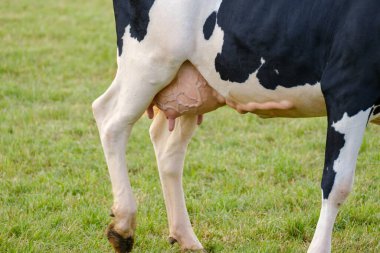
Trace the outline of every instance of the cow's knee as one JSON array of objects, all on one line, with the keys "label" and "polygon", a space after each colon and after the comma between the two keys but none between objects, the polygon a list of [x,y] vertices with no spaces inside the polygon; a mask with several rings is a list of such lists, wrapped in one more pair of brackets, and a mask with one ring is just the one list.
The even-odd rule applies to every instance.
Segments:
[{"label": "cow's knee", "polygon": [[352,182],[350,179],[349,182],[345,181],[341,182],[335,182],[331,193],[329,199],[334,202],[333,203],[339,207],[341,205],[342,205],[352,191]]},{"label": "cow's knee", "polygon": [[[322,180],[322,184],[321,184],[323,192],[323,197],[333,203],[339,206],[345,201],[351,192],[352,191],[353,177],[354,176],[351,176],[347,178],[342,178],[340,174],[343,172],[337,173],[333,178],[329,177],[325,174]],[[353,169],[349,170],[352,171]]]}]

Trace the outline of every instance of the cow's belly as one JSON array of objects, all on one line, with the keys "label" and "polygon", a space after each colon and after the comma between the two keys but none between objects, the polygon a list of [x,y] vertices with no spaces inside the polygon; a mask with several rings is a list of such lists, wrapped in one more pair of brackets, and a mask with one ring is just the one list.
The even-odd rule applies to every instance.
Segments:
[{"label": "cow's belly", "polygon": [[209,84],[222,96],[226,99],[228,105],[243,113],[248,112],[256,114],[261,117],[317,117],[326,115],[326,107],[319,83],[313,85],[307,84],[290,88],[287,88],[279,86],[274,90],[267,89],[261,86],[254,73],[245,84],[230,83],[222,81],[218,78],[212,78],[212,74],[210,77],[206,78]]},{"label": "cow's belly", "polygon": [[217,91],[221,92],[226,99],[235,102],[231,104],[237,108],[241,107],[244,111],[254,113],[262,117],[311,117],[326,116],[326,111],[325,102],[319,84],[312,85],[306,84],[302,86],[298,86],[291,88],[278,87],[274,90],[268,90],[261,86],[256,78],[251,78],[248,83],[227,85],[223,84],[215,85],[214,87]]}]

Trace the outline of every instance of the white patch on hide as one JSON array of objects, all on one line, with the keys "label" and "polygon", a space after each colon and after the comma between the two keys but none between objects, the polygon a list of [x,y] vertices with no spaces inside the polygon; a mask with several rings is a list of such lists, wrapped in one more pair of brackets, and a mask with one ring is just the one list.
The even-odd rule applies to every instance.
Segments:
[{"label": "white patch on hide", "polygon": [[362,128],[365,128],[371,108],[370,108],[365,111],[361,111],[355,115],[350,118],[346,112],[343,116],[342,119],[337,122],[334,122],[332,126],[338,132],[344,135],[345,143],[343,147],[340,151],[340,155],[334,163],[333,170],[338,173],[343,173],[347,170],[344,169],[351,166],[352,157],[357,157],[357,149],[358,151],[362,142],[362,138],[356,138],[356,131],[362,131]]}]

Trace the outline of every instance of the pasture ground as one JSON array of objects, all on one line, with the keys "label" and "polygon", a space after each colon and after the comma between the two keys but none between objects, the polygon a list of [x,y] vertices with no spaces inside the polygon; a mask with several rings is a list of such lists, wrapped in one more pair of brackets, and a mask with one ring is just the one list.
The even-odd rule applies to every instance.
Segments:
[{"label": "pasture ground", "polygon": [[[108,214],[112,204],[111,189],[108,174],[91,110],[91,102],[105,90],[112,80],[116,69],[115,60],[116,52],[112,1],[91,0],[77,1],[53,1],[1,0],[0,6],[0,252],[112,252],[103,232],[110,221]],[[242,116],[226,107],[206,116],[190,145],[184,175],[184,184],[189,212],[197,235],[209,252],[305,252],[312,237],[320,209],[320,180],[322,172],[325,137],[325,119],[304,119],[300,120],[278,119],[263,120],[251,115]],[[380,180],[379,126],[369,125],[358,162],[354,191],[342,209],[335,226],[333,245],[334,252],[380,252],[380,212],[379,208]],[[128,160],[130,176],[139,207],[135,252],[178,252],[178,246],[170,246],[167,242],[168,231],[165,210],[152,148],[148,135],[149,120],[144,117],[136,126],[130,142]]]}]

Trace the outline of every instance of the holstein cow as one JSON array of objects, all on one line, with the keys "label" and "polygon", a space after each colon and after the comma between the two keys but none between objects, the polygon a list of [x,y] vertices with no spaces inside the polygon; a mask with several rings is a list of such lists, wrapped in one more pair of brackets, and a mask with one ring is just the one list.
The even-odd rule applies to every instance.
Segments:
[{"label": "holstein cow", "polygon": [[114,219],[108,230],[108,238],[117,252],[128,252],[132,250],[135,227],[136,203],[132,192],[125,162],[126,145],[133,125],[146,110],[152,116],[151,106],[155,104],[163,111],[154,118],[150,133],[155,150],[169,220],[170,238],[180,244],[182,249],[203,250],[202,246],[192,229],[186,208],[182,186],[182,174],[185,152],[197,123],[201,121],[201,115],[226,104],[241,112],[252,112],[264,117],[301,117],[328,116],[328,126],[324,168],[321,186],[322,190],[322,206],[319,220],[308,252],[330,252],[332,228],[339,208],[351,191],[358,152],[367,123],[376,120],[380,109],[380,2],[376,0],[173,0],[113,0],[116,23],[118,55],[117,59],[118,67],[116,76],[108,90],[93,103],[93,108],[111,178],[114,200],[112,211]]}]

